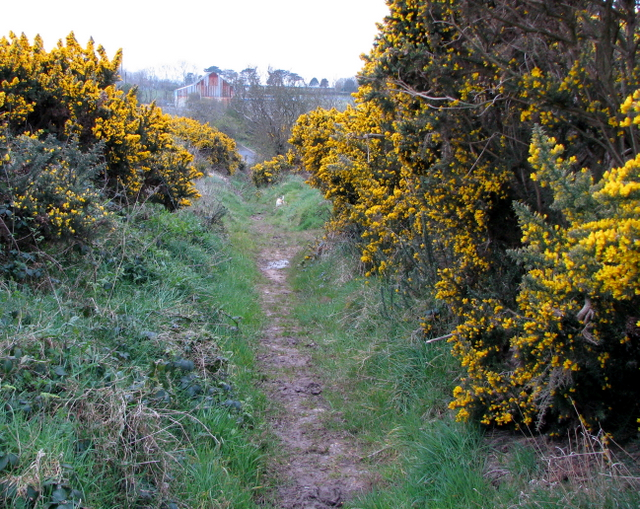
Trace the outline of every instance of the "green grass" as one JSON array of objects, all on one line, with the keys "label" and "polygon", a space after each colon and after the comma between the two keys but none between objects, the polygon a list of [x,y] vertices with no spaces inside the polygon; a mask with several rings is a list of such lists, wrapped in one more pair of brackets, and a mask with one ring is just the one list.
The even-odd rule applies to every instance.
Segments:
[{"label": "green grass", "polygon": [[[473,424],[456,423],[447,405],[462,373],[445,340],[426,344],[418,330],[418,318],[427,309],[438,308],[437,303],[429,300],[408,302],[390,299],[396,292],[380,279],[364,279],[351,243],[339,243],[317,260],[294,265],[293,286],[299,297],[294,315],[317,346],[314,361],[326,378],[325,395],[343,418],[328,424],[341,427],[361,443],[369,469],[377,473],[380,480],[373,492],[344,504],[353,509],[420,508],[449,508],[634,507],[640,504],[638,469],[633,460],[624,461],[623,452],[613,456],[621,463],[613,465],[603,460],[605,450],[597,437],[575,436],[572,441],[548,442],[542,437],[525,436],[521,433],[482,429]],[[577,465],[564,475],[565,457],[579,458]],[[573,443],[575,456],[567,448]]]},{"label": "green grass", "polygon": [[[303,177],[296,175],[289,175],[278,185],[260,189],[255,192],[255,201],[258,212],[268,215],[270,221],[277,226],[287,229],[292,232],[320,229],[330,217],[331,213],[330,203],[323,199],[319,192],[305,184]],[[276,201],[279,196],[284,196],[286,206],[275,208]]]},{"label": "green grass", "polygon": [[[314,361],[325,378],[323,394],[343,418],[326,423],[350,433],[363,449],[363,461],[379,480],[372,492],[344,504],[349,508],[588,508],[634,508],[639,506],[637,463],[622,453],[606,457],[601,438],[578,434],[570,441],[548,442],[544,439],[454,422],[447,405],[462,373],[445,340],[428,344],[419,336],[416,317],[438,305],[432,301],[400,301],[383,280],[365,278],[353,243],[339,240],[320,253],[312,247],[329,212],[327,203],[298,176],[290,176],[275,187],[257,190],[241,178],[210,177],[199,182],[204,196],[188,210],[170,214],[152,206],[137,207],[122,215],[115,230],[100,238],[88,252],[57,253],[65,271],[52,262],[47,268],[49,278],[27,286],[4,280],[0,288],[0,506],[68,509],[75,507],[254,508],[269,490],[268,458],[276,453],[264,415],[270,404],[258,389],[255,356],[258,337],[265,323],[254,285],[262,278],[254,261],[261,247],[252,234],[251,217],[257,214],[282,230],[283,241],[309,245],[291,265],[293,317],[315,346]],[[283,194],[288,205],[276,209],[274,200]]]},{"label": "green grass", "polygon": [[171,214],[153,206],[136,206],[123,215],[113,231],[103,236],[84,254],[58,253],[65,268],[63,273],[49,266],[50,283],[26,286],[7,281],[0,285],[0,364],[3,370],[0,391],[4,411],[0,413],[0,505],[11,507],[226,507],[253,508],[262,482],[264,448],[261,443],[263,396],[256,388],[253,345],[264,321],[253,285],[259,276],[253,260],[247,225],[250,209],[238,193],[235,183],[211,180],[208,196],[192,209]]}]

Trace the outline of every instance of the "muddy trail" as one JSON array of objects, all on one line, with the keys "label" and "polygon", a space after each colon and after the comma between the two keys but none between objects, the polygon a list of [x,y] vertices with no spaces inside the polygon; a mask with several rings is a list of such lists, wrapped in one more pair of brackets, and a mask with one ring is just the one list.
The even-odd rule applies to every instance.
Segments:
[{"label": "muddy trail", "polygon": [[279,440],[279,456],[268,466],[278,484],[269,501],[276,507],[284,509],[320,509],[341,507],[345,501],[370,488],[370,478],[354,438],[327,425],[342,417],[333,411],[323,397],[328,381],[322,378],[317,367],[313,365],[312,352],[316,345],[304,333],[291,314],[293,299],[305,297],[293,293],[287,278],[288,265],[301,247],[300,235],[278,230],[258,215],[252,218],[252,228],[257,241],[264,246],[259,255],[258,265],[265,278],[259,289],[262,307],[269,323],[262,334],[258,363],[263,382],[262,388],[272,404],[269,420],[273,432]]}]

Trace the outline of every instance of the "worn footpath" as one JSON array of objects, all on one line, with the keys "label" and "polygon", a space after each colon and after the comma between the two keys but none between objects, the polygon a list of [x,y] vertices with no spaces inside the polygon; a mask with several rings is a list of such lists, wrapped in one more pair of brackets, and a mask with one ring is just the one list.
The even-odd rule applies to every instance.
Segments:
[{"label": "worn footpath", "polygon": [[370,476],[361,460],[356,441],[347,434],[328,426],[331,421],[340,419],[340,415],[333,411],[322,396],[327,383],[312,362],[312,351],[316,346],[301,330],[290,315],[291,301],[305,296],[293,294],[287,279],[287,267],[301,246],[293,244],[286,232],[278,231],[258,214],[252,218],[254,234],[263,240],[261,244],[266,246],[260,253],[258,263],[265,278],[259,288],[263,308],[268,320],[268,327],[263,331],[258,361],[263,380],[263,389],[274,406],[270,416],[272,431],[278,437],[280,455],[270,466],[279,486],[272,495],[273,503],[281,509],[322,509],[342,506],[343,502],[370,487]]}]

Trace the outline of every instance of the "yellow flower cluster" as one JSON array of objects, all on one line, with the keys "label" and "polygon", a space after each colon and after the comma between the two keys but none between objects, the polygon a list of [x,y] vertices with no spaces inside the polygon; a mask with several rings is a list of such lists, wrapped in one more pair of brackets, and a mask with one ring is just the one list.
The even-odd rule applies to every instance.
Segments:
[{"label": "yellow flower cluster", "polygon": [[116,91],[103,106],[104,114],[96,119],[93,133],[97,139],[103,141],[107,148],[106,155],[109,179],[115,187],[121,187],[132,200],[147,198],[161,203],[171,210],[190,204],[190,199],[199,197],[193,181],[203,175],[193,165],[193,156],[175,140],[173,132],[173,119],[154,104],[140,106],[133,92],[126,93]]},{"label": "yellow flower cluster", "polygon": [[[532,140],[530,161],[536,171],[536,180],[553,190],[554,209],[560,211],[567,224],[553,226],[548,220],[524,206],[518,206],[525,247],[516,254],[528,270],[517,298],[518,310],[506,312],[495,302],[473,303],[477,312],[456,329],[454,349],[468,371],[463,386],[456,390],[451,408],[458,409],[459,419],[468,419],[470,407],[482,408],[482,422],[503,424],[512,421],[541,426],[551,421],[561,422],[573,418],[576,407],[587,414],[583,421],[594,428],[617,406],[628,405],[629,382],[638,376],[635,364],[640,346],[640,330],[637,323],[640,286],[640,154],[622,166],[607,172],[596,186],[589,171],[571,172],[571,162],[561,159],[564,148],[537,129]],[[501,353],[487,348],[486,338],[493,334],[507,338],[513,361],[511,371],[493,372],[488,357]],[[586,412],[584,401],[589,401],[590,409]],[[487,306],[496,305],[492,313]]]},{"label": "yellow flower cluster", "polygon": [[83,147],[92,147],[102,143],[107,163],[102,175],[112,195],[126,196],[130,199],[150,198],[172,208],[182,206],[198,195],[192,181],[200,175],[192,164],[192,156],[175,141],[171,125],[171,118],[154,105],[145,106],[138,104],[134,93],[126,94],[116,89],[121,52],[110,61],[101,45],[96,48],[92,40],[84,48],[79,45],[72,33],[49,52],[45,51],[42,41],[38,36],[32,45],[24,35],[18,37],[12,33],[0,40],[0,71],[2,90],[0,101],[0,122],[11,134],[36,133],[54,135],[61,143],[75,137]]},{"label": "yellow flower cluster", "polygon": [[295,160],[292,152],[289,152],[285,155],[280,155],[276,156],[270,160],[254,165],[251,169],[251,177],[253,182],[256,187],[262,187],[274,184],[280,180],[282,176],[295,170]]},{"label": "yellow flower cluster", "polygon": [[[636,204],[624,200],[634,197],[640,122],[639,92],[624,102],[626,91],[640,87],[640,70],[635,49],[613,35],[637,23],[637,13],[609,17],[605,6],[595,15],[590,1],[559,5],[552,19],[543,5],[518,4],[503,13],[494,3],[453,0],[389,0],[390,12],[360,75],[356,104],[342,112],[318,109],[299,118],[290,141],[311,183],[334,204],[333,227],[360,236],[361,259],[370,275],[384,273],[402,292],[426,294],[452,312],[455,330],[436,330],[430,320],[421,320],[425,334],[443,335],[452,331],[451,344],[467,373],[452,404],[462,418],[478,415],[483,422],[507,425],[568,423],[577,409],[591,419],[620,414],[626,402],[639,400],[629,388],[640,382],[628,366],[640,361],[636,337],[640,334],[636,256],[638,232]],[[535,123],[557,138],[558,142],[546,142],[538,135],[527,153]],[[608,340],[628,350],[610,350]],[[522,262],[518,267],[509,256],[510,251]],[[609,60],[602,48],[614,48]],[[630,412],[640,412],[637,402]]]},{"label": "yellow flower cluster", "polygon": [[87,134],[86,116],[94,114],[105,98],[104,89],[115,82],[122,53],[117,53],[113,60],[109,60],[104,49],[100,46],[96,48],[91,40],[85,49],[79,45],[72,33],[49,52],[45,51],[42,41],[38,35],[32,45],[24,34],[18,37],[11,32],[8,38],[4,37],[0,40],[0,75],[4,76],[2,87],[4,97],[0,112],[0,122],[9,126],[16,134],[27,124],[33,132],[41,129],[60,135]]},{"label": "yellow flower cluster", "polygon": [[185,117],[173,117],[171,124],[171,129],[174,134],[197,159],[203,158],[205,166],[215,171],[219,171],[231,175],[242,165],[242,159],[237,150],[236,141],[213,127]]},{"label": "yellow flower cluster", "polygon": [[16,138],[5,136],[6,153],[0,162],[0,171],[9,177],[9,185],[3,189],[3,201],[11,207],[12,232],[15,242],[31,239],[34,233],[44,239],[77,238],[86,240],[95,233],[96,226],[110,216],[101,203],[103,199],[95,189],[92,180],[101,168],[95,153],[81,153],[76,140],[71,138],[64,146],[49,138],[41,140],[36,136],[23,135]]}]

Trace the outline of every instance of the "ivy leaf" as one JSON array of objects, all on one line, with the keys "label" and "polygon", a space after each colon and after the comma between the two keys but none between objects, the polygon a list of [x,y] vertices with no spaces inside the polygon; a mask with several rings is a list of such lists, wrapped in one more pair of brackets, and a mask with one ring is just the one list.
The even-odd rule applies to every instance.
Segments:
[{"label": "ivy leaf", "polygon": [[189,372],[194,370],[195,368],[194,362],[190,360],[183,359],[179,359],[173,363],[174,367],[175,367],[182,370],[182,371]]},{"label": "ivy leaf", "polygon": [[4,471],[6,469],[10,469],[17,465],[19,460],[18,456],[12,453],[2,453],[0,456],[0,471]]},{"label": "ivy leaf", "polygon": [[66,489],[60,487],[53,491],[51,498],[52,502],[56,503],[58,504],[66,501],[68,497],[68,493]]}]

